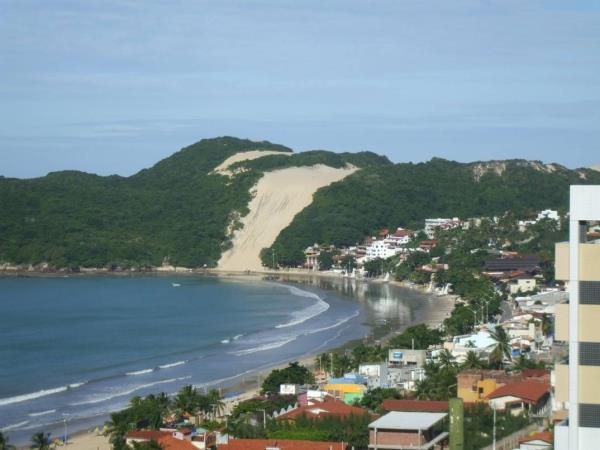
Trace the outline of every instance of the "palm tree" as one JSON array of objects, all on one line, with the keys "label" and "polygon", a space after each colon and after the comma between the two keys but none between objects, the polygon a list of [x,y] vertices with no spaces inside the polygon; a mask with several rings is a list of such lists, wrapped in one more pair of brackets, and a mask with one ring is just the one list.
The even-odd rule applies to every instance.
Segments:
[{"label": "palm tree", "polygon": [[173,405],[180,414],[186,412],[192,414],[196,413],[198,408],[199,399],[199,395],[196,389],[191,385],[185,385],[180,389],[175,398],[173,402]]},{"label": "palm tree", "polygon": [[31,449],[42,450],[49,450],[51,446],[50,433],[39,432],[34,434],[31,438],[32,445],[30,447]]},{"label": "palm tree", "polygon": [[219,416],[222,415],[225,409],[225,404],[222,400],[221,395],[219,391],[215,389],[211,389],[207,395],[207,399],[212,411],[215,416]]},{"label": "palm tree", "polygon": [[1,431],[0,434],[0,450],[14,450],[15,448],[15,446],[9,444],[8,441],[9,441],[8,436],[5,436]]},{"label": "palm tree", "polygon": [[438,361],[439,367],[443,369],[448,368],[455,367],[456,365],[455,357],[452,354],[448,349],[444,349],[438,356]]},{"label": "palm tree", "polygon": [[494,331],[490,332],[490,336],[496,343],[496,345],[492,351],[489,356],[489,361],[491,365],[497,368],[503,367],[503,362],[505,358],[511,361],[511,352],[510,341],[509,337],[506,332],[502,326],[497,326]]},{"label": "palm tree", "polygon": [[484,368],[486,364],[484,362],[475,351],[468,351],[465,360],[462,365],[462,369],[479,369]]}]

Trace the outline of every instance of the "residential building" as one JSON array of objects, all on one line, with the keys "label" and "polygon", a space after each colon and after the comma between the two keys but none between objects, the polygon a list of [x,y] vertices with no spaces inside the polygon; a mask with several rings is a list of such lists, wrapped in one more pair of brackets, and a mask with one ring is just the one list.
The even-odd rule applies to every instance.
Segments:
[{"label": "residential building", "polygon": [[592,241],[588,241],[588,229],[592,222],[600,220],[600,186],[571,186],[570,197],[569,233],[570,237],[568,244],[557,244],[555,270],[557,280],[568,281],[569,293],[569,304],[556,305],[555,340],[568,342],[569,354],[568,363],[555,364],[556,379],[555,394],[557,402],[568,403],[568,420],[555,426],[555,449],[560,450],[572,450],[597,448],[600,441],[600,389],[598,385],[600,372],[600,245]]},{"label": "residential building", "polygon": [[424,231],[427,236],[432,240],[435,236],[435,232],[439,229],[446,230],[456,228],[462,226],[462,223],[459,218],[456,217],[451,219],[449,218],[435,218],[425,219],[425,224]]},{"label": "residential building", "polygon": [[172,430],[162,429],[158,431],[150,430],[144,430],[132,431],[126,434],[125,439],[127,445],[132,446],[134,442],[140,443],[143,442],[155,441],[165,450],[204,450],[213,447],[216,442],[216,438],[214,434],[203,430],[199,433],[190,429]]},{"label": "residential building", "polygon": [[547,416],[550,412],[550,385],[547,383],[543,383],[532,381],[518,381],[520,382],[509,383],[498,388],[488,395],[489,405],[494,409],[501,411],[507,410],[516,415],[526,411],[532,416]]},{"label": "residential building", "polygon": [[415,233],[414,231],[409,230],[398,227],[395,233],[391,234],[386,237],[385,241],[389,244],[396,247],[401,246],[408,244],[410,240]]},{"label": "residential building", "polygon": [[550,374],[549,370],[543,369],[526,369],[520,372],[509,374],[502,370],[471,369],[461,371],[457,376],[457,397],[461,398],[465,403],[488,402],[488,396],[501,387],[508,384],[524,381],[528,381],[546,384],[550,384]]},{"label": "residential building", "polygon": [[389,367],[400,367],[411,366],[422,367],[425,363],[427,357],[426,350],[402,349],[390,349],[388,353],[388,361]]},{"label": "residential building", "polygon": [[374,240],[366,249],[366,261],[372,260],[377,258],[386,259],[396,255],[403,250],[399,247],[394,245],[388,242],[384,239],[385,240]]},{"label": "residential building", "polygon": [[280,387],[280,392],[278,392],[282,395],[297,395],[299,394],[301,390],[300,385],[296,384],[281,384]]},{"label": "residential building", "polygon": [[514,296],[520,294],[518,293],[530,292],[534,291],[537,287],[537,280],[535,277],[528,275],[521,275],[511,279],[508,283],[509,293]]},{"label": "residential building", "polygon": [[332,397],[328,396],[321,400],[313,400],[304,405],[288,411],[283,414],[277,415],[276,420],[282,421],[295,421],[298,417],[305,416],[309,418],[342,417],[347,417],[351,415],[358,416],[362,416],[369,413],[365,409],[349,405]]},{"label": "residential building", "polygon": [[393,411],[404,412],[424,412],[447,413],[449,410],[449,402],[447,401],[414,400],[388,399],[383,401],[382,406],[382,410],[389,412]]},{"label": "residential building", "polygon": [[376,450],[430,449],[437,445],[439,449],[446,448],[449,433],[443,430],[443,424],[448,415],[447,413],[411,412],[402,412],[392,411],[369,424],[369,448]]},{"label": "residential building", "polygon": [[552,432],[548,431],[544,431],[535,433],[525,438],[520,439],[519,442],[520,446],[515,450],[551,450],[554,441]]},{"label": "residential building", "polygon": [[363,376],[367,379],[367,385],[370,389],[375,388],[385,388],[389,387],[388,367],[387,363],[383,362],[377,363],[366,363],[360,364],[358,369],[358,373]]},{"label": "residential building", "polygon": [[348,404],[352,404],[356,400],[360,400],[367,390],[366,383],[367,385],[367,380],[362,377],[355,377],[349,378],[345,376],[344,378],[332,379],[322,389],[337,399],[343,401]]},{"label": "residential building", "polygon": [[501,274],[509,272],[519,271],[519,272],[532,274],[538,272],[540,269],[540,258],[536,255],[516,255],[514,256],[496,257],[488,259],[484,262],[483,272],[487,274]]},{"label": "residential building", "polygon": [[342,442],[329,442],[317,441],[295,440],[263,439],[229,439],[228,443],[216,445],[218,450],[346,450],[346,444]]}]

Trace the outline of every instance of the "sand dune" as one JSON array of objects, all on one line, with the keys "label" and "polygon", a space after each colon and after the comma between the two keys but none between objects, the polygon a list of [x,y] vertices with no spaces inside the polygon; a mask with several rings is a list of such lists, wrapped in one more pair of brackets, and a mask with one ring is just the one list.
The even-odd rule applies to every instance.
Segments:
[{"label": "sand dune", "polygon": [[271,150],[267,151],[254,150],[250,151],[237,153],[228,158],[222,163],[213,170],[216,172],[224,175],[231,176],[232,172],[228,170],[230,166],[237,162],[248,160],[252,160],[260,158],[269,155],[273,155],[273,154],[289,156],[294,153],[275,151]]},{"label": "sand dune", "polygon": [[354,172],[356,168],[350,166],[346,168],[338,169],[323,165],[316,165],[309,167],[293,167],[266,173],[255,186],[256,194],[249,204],[250,212],[242,220],[243,228],[235,233],[232,241],[233,247],[222,255],[218,265],[218,269],[236,271],[252,270],[257,271],[263,270],[259,255],[262,249],[271,245],[282,230],[290,224],[295,215],[311,204],[314,193],[320,188],[340,180]]}]

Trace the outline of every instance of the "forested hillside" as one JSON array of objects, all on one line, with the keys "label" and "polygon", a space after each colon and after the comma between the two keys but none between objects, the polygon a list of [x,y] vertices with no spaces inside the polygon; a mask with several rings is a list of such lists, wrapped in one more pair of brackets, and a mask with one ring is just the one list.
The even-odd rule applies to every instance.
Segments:
[{"label": "forested hillside", "polygon": [[245,215],[250,197],[249,191],[264,171],[276,168],[320,163],[337,167],[348,162],[360,166],[390,162],[385,158],[369,153],[342,156],[329,152],[310,152],[289,156],[273,156],[271,162],[263,167],[255,161],[232,179],[212,172],[214,168],[236,153],[254,150],[292,152],[289,148],[267,142],[258,142],[225,137],[204,140],[183,149],[153,166],[127,178],[116,176],[103,177],[75,171],[56,172],[40,178],[23,180],[0,177],[0,263],[31,264],[49,263],[53,267],[148,267],[161,265],[166,258],[170,264],[191,267],[214,266],[230,240],[226,230],[234,215]]},{"label": "forested hillside", "polygon": [[499,214],[509,210],[522,215],[547,208],[567,208],[569,183],[600,183],[600,173],[592,170],[574,171],[563,168],[521,161],[463,164],[437,159],[421,164],[392,164],[387,158],[368,152],[338,154],[320,150],[284,156],[273,155],[234,164],[240,169],[233,178],[212,172],[214,168],[236,153],[254,150],[266,150],[290,153],[291,149],[280,145],[225,137],[201,141],[130,177],[109,176],[105,177],[74,171],[56,172],[40,178],[23,180],[0,177],[0,263],[19,264],[49,263],[53,267],[157,267],[166,260],[173,265],[191,267],[214,266],[229,243],[228,227],[234,218],[247,213],[251,189],[264,172],[286,167],[324,164],[335,168],[350,164],[362,169],[342,180],[318,191],[311,206],[302,211],[280,235],[273,246],[278,262],[287,265],[297,265],[303,262],[303,249],[313,243],[354,244],[381,227],[419,227],[425,217],[450,216],[468,217]]},{"label": "forested hillside", "polygon": [[430,217],[458,217],[462,218],[500,215],[510,210],[518,217],[525,217],[547,208],[568,210],[569,184],[600,184],[600,173],[590,169],[570,170],[563,167],[519,160],[464,164],[436,158],[426,163],[414,164],[409,163],[366,168],[335,184],[321,190],[316,194],[312,205],[297,215],[293,223],[282,232],[270,250],[265,251],[265,264],[269,263],[274,248],[277,263],[288,266],[296,266],[304,261],[303,249],[314,243],[342,245],[353,245],[384,227],[392,229],[398,226],[416,229],[422,228],[424,219]]}]

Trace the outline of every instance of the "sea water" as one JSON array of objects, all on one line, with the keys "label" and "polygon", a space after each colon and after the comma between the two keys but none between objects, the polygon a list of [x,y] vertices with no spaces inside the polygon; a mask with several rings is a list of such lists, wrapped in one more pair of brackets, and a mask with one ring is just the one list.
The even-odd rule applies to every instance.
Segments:
[{"label": "sea water", "polygon": [[0,428],[15,442],[23,442],[36,431],[52,431],[54,436],[61,435],[65,419],[71,431],[103,423],[110,412],[125,407],[132,396],[141,396],[159,392],[173,393],[186,384],[208,389],[231,386],[272,364],[292,360],[309,353],[320,352],[368,333],[359,303],[322,289],[272,282],[228,279],[197,276],[138,276],[133,277],[75,276],[44,278],[0,278]]}]

